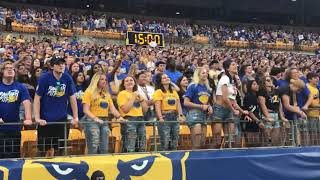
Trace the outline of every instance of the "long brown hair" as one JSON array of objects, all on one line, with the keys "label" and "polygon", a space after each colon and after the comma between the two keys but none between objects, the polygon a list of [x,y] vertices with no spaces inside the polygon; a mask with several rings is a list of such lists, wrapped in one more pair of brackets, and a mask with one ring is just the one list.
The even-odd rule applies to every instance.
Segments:
[{"label": "long brown hair", "polygon": [[131,76],[127,76],[127,77],[123,79],[120,85],[119,90],[120,91],[126,90],[125,89],[125,88],[124,84],[126,79],[128,78],[132,78],[134,80],[135,84],[133,88],[133,92],[138,90],[137,82],[135,78]]},{"label": "long brown hair", "polygon": [[266,85],[265,85],[267,77],[268,78],[270,78],[272,84],[272,80],[271,76],[267,75],[269,76],[263,75],[265,76],[262,76],[260,80],[261,80],[261,81],[259,85],[261,90],[264,90],[268,95],[274,91],[275,90],[275,86],[272,86],[271,92],[268,92]]}]

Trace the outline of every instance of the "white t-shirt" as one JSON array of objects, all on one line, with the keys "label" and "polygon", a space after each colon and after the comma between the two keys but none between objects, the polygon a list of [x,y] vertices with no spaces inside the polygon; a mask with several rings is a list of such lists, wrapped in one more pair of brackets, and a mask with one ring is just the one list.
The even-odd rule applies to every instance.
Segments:
[{"label": "white t-shirt", "polygon": [[94,22],[96,28],[100,28],[100,24],[98,19],[97,18]]},{"label": "white t-shirt", "polygon": [[228,97],[233,100],[237,99],[236,98],[237,93],[236,88],[232,83],[231,85],[230,79],[227,75],[223,75],[218,82],[216,91],[216,95],[218,95],[222,96],[222,86],[225,85],[227,86],[228,90]]},{"label": "white t-shirt", "polygon": [[153,71],[155,68],[155,63],[153,61],[149,61],[149,63],[148,61],[146,66],[149,71]]},{"label": "white t-shirt", "polygon": [[[148,85],[144,87],[145,89],[146,87],[147,95],[144,91],[143,89],[144,88],[138,85],[138,90],[139,94],[147,100],[152,100],[153,95],[155,91],[155,88],[152,86],[148,86]],[[151,106],[150,109],[153,110],[154,108],[154,106]],[[148,94],[148,98],[147,96]]]},{"label": "white t-shirt", "polygon": [[[146,94],[143,89],[144,88],[138,85],[138,90],[139,94],[145,98],[146,100],[149,99],[147,100],[152,100],[153,95],[155,91],[154,87],[152,86],[147,86],[143,87],[146,88],[147,94],[146,96]],[[147,95],[148,95],[149,98],[147,98]]]}]

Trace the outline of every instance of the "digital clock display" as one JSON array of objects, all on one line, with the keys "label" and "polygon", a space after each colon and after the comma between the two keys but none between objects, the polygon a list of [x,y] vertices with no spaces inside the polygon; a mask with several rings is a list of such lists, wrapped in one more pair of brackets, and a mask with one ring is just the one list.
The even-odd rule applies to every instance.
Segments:
[{"label": "digital clock display", "polygon": [[131,32],[127,32],[126,44],[129,45],[149,45],[152,41],[158,44],[157,45],[157,46],[162,47],[164,47],[164,39],[163,34],[159,33],[153,33],[143,32],[129,31]]}]

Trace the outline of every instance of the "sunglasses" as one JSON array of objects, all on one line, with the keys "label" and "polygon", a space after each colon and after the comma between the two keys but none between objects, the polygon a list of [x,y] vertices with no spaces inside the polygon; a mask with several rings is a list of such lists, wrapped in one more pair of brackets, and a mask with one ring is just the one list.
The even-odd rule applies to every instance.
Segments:
[{"label": "sunglasses", "polygon": [[271,79],[266,79],[267,82],[271,82]]}]

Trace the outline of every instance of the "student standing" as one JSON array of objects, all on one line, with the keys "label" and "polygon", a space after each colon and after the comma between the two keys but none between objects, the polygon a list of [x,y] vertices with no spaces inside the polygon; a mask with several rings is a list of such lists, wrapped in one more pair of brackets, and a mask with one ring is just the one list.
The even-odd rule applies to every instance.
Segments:
[{"label": "student standing", "polygon": [[[24,125],[32,125],[31,112],[31,107],[30,96],[26,87],[22,84],[15,81],[15,70],[12,62],[7,62],[4,63],[0,69],[0,76],[1,80],[0,85],[0,124],[12,123],[16,123],[20,122],[19,111],[21,103],[24,108]],[[1,142],[0,147],[0,158],[15,158],[19,157],[20,147],[19,149],[20,141],[20,130],[19,126],[15,125],[0,125],[0,138]]]},{"label": "student standing", "polygon": [[58,148],[59,144],[59,139],[63,139],[68,138],[64,136],[65,129],[65,125],[61,124],[47,125],[47,122],[67,123],[67,115],[68,103],[72,104],[71,105],[73,117],[72,122],[73,125],[77,126],[78,122],[78,114],[77,103],[75,95],[75,87],[72,78],[68,74],[64,73],[65,67],[65,63],[66,61],[62,58],[54,57],[49,61],[52,67],[52,71],[42,75],[39,80],[34,100],[34,105],[35,119],[38,124],[39,122],[38,133],[39,143],[44,143],[45,145],[39,147],[44,147],[43,151],[46,151],[46,156],[54,156],[55,152]]}]

